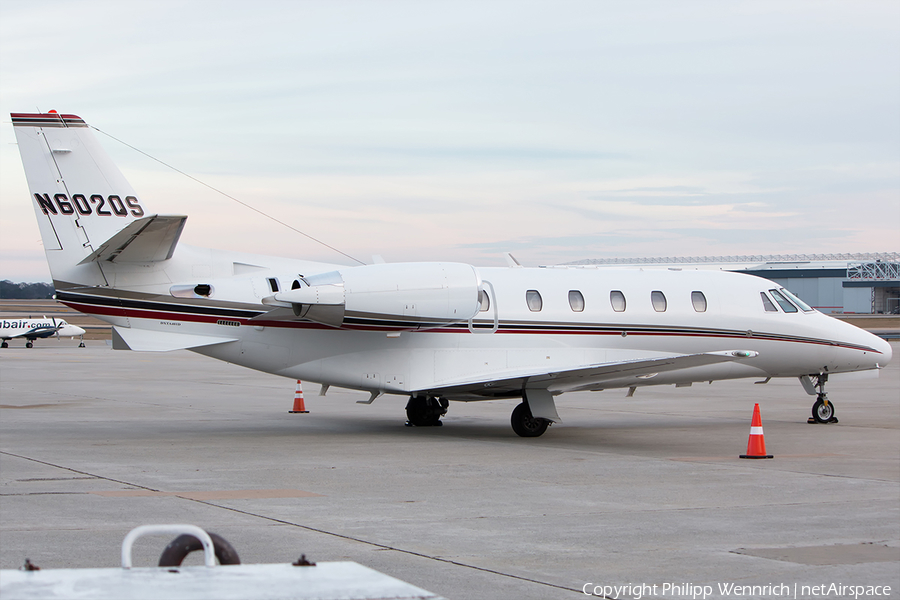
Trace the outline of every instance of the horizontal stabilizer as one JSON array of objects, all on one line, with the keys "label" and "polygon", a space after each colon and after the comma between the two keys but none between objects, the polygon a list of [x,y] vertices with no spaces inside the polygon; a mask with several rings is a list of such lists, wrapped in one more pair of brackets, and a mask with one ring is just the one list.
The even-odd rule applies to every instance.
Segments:
[{"label": "horizontal stabilizer", "polygon": [[105,242],[96,250],[78,264],[84,264],[96,261],[104,261],[120,263],[142,263],[162,261],[172,257],[188,216],[176,215],[152,215],[133,221]]},{"label": "horizontal stabilizer", "polygon": [[229,338],[155,331],[143,329],[123,328],[114,326],[112,329],[113,349],[124,350],[160,352],[201,347],[235,341],[239,338]]}]

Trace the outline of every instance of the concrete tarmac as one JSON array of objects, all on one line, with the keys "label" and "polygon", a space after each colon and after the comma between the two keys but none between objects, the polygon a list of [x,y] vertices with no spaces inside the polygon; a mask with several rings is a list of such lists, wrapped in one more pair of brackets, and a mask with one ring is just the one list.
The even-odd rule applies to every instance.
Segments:
[{"label": "concrete tarmac", "polygon": [[[230,540],[244,563],[285,563],[305,554],[313,561],[355,561],[453,600],[495,598],[536,599],[585,597],[584,590],[614,597],[689,598],[708,585],[712,597],[732,597],[719,585],[789,586],[790,595],[781,588],[739,589],[754,597],[826,597],[807,585],[891,586],[888,597],[900,598],[900,360],[895,359],[876,379],[829,384],[839,424],[807,425],[812,401],[796,380],[719,382],[683,388],[644,388],[628,399],[623,390],[563,395],[556,400],[562,421],[538,439],[520,439],[510,429],[509,416],[517,400],[452,405],[442,428],[405,428],[404,398],[384,396],[368,406],[355,403],[368,395],[334,389],[318,398],[318,384],[304,386],[307,414],[289,414],[296,383],[181,351],[157,354],[113,351],[101,340],[78,350],[76,341],[39,340],[31,351],[17,346],[0,351],[0,569],[19,568],[27,558],[43,568],[118,567],[122,539],[135,525],[191,522]],[[769,460],[743,460],[755,402],[760,403]],[[169,539],[144,538],[135,546],[135,565],[154,565]],[[648,585],[640,591],[598,587]]]}]

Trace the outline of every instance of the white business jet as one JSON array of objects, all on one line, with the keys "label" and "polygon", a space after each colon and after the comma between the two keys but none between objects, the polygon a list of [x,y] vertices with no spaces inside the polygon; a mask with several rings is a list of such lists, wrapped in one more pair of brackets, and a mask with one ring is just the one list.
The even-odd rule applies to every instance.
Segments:
[{"label": "white business jet", "polygon": [[[41,338],[58,337],[71,337],[82,336],[86,333],[84,329],[67,323],[64,319],[52,318],[48,319],[45,315],[42,319],[26,318],[2,319],[0,325],[0,347],[8,349],[8,341],[13,339],[24,338],[26,342],[26,348],[32,348],[35,340]],[[81,346],[83,347],[83,340]]]},{"label": "white business jet", "polygon": [[738,378],[798,377],[808,393],[816,397],[812,416],[823,423],[833,417],[834,407],[824,392],[829,375],[857,371],[875,371],[890,362],[890,344],[872,334],[817,312],[776,283],[753,276],[715,271],[566,268],[523,268],[511,260],[509,268],[484,268],[449,262],[418,262],[348,266],[188,247],[178,243],[187,216],[153,214],[100,147],[88,125],[75,114],[11,114],[58,301],[113,324],[113,348],[148,352],[183,349],[280,376],[369,392],[368,404],[383,394],[408,396],[406,411],[410,425],[439,426],[450,402],[522,398],[511,417],[513,430],[524,438],[542,435],[549,424],[560,421],[554,399],[564,392],[639,387],[653,385],[687,386],[693,383]]}]

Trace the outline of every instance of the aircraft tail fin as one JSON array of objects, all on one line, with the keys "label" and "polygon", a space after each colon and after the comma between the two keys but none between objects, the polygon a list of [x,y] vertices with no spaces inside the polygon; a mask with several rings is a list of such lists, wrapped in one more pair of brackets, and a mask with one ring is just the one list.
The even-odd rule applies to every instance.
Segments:
[{"label": "aircraft tail fin", "polygon": [[17,113],[11,115],[46,255],[54,281],[85,285],[108,285],[102,266],[104,262],[151,262],[170,258],[187,217],[182,216],[164,217],[146,214],[145,205],[102,147],[87,124],[79,116],[52,112],[39,114]]}]

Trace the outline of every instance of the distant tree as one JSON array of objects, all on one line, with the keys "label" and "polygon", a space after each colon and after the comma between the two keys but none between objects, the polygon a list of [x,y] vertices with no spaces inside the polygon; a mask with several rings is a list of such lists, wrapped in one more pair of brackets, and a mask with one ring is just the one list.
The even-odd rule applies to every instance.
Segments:
[{"label": "distant tree", "polygon": [[0,283],[0,299],[51,299],[55,293],[54,287],[50,284],[41,282],[35,283],[15,283],[9,280],[2,280]]}]

